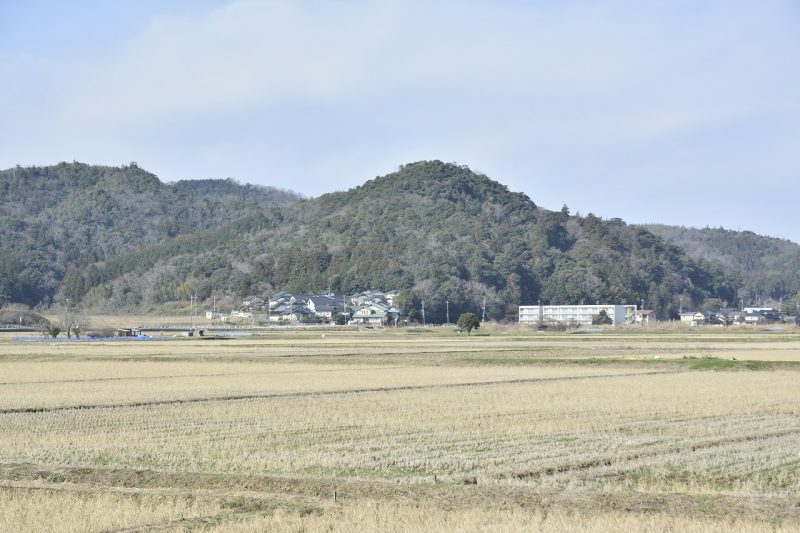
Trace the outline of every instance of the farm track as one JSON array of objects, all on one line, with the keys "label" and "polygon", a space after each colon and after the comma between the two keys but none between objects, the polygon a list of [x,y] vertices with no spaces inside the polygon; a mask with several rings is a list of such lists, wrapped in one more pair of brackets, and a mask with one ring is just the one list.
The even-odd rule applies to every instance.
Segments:
[{"label": "farm track", "polygon": [[260,399],[264,400],[290,398],[331,396],[353,394],[451,389],[483,386],[567,382],[571,381],[675,374],[686,373],[691,370],[666,370],[623,373],[535,378],[522,378],[518,379],[422,385],[406,385],[391,387],[370,387],[333,390],[325,390],[243,394],[162,400],[156,400],[102,404],[81,404],[47,407],[24,407],[0,409],[0,415],[50,413],[77,410],[130,408],[173,405],[252,400]]},{"label": "farm track", "polygon": [[[227,519],[248,514],[270,513],[278,508],[289,508],[303,512],[323,512],[326,507],[366,500],[422,505],[435,505],[442,508],[470,508],[491,506],[537,510],[570,509],[574,512],[625,511],[639,513],[663,512],[688,517],[714,517],[759,519],[786,525],[800,525],[800,502],[795,498],[768,496],[741,496],[712,494],[570,491],[492,484],[465,484],[457,481],[404,484],[376,480],[287,478],[251,475],[196,473],[18,464],[0,464],[0,490],[13,489],[94,493],[113,492],[135,495],[152,495],[216,500],[230,509],[220,514],[155,524],[144,524],[114,531],[148,531],[222,523]],[[337,494],[337,504],[330,501],[334,490]],[[49,477],[59,481],[44,484]]]}]

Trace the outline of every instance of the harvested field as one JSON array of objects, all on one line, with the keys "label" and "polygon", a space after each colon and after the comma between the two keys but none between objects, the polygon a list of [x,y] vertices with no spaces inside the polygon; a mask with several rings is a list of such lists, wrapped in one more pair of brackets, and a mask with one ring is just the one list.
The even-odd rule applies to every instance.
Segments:
[{"label": "harvested field", "polygon": [[346,531],[356,524],[367,530],[644,530],[649,531],[800,530],[800,336],[797,332],[613,333],[598,335],[500,335],[464,337],[447,332],[413,334],[375,331],[338,333],[284,332],[225,341],[163,340],[128,343],[0,343],[0,514],[0,530],[71,530],[325,530],[332,525]]}]

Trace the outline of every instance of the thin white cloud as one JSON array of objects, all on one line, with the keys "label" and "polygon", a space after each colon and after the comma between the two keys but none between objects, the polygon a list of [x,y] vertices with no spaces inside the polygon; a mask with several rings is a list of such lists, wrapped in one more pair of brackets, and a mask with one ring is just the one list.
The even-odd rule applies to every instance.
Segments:
[{"label": "thin white cloud", "polygon": [[[0,162],[41,163],[61,159],[120,162],[136,159],[168,179],[218,175],[263,180],[314,194],[349,187],[411,159],[434,158],[458,161],[480,169],[552,208],[566,202],[580,209],[623,218],[660,213],[657,201],[649,209],[633,210],[626,204],[647,205],[655,179],[692,182],[698,197],[711,198],[719,182],[744,187],[756,176],[796,189],[800,132],[800,73],[794,55],[800,44],[798,8],[791,2],[695,2],[672,0],[645,3],[624,1],[578,2],[333,1],[238,0],[206,8],[154,12],[144,25],[121,43],[98,43],[98,53],[67,60],[42,57],[29,63],[11,50],[0,51],[0,64],[18,79],[19,89],[0,88],[0,111],[21,124],[14,134],[0,133]],[[626,194],[605,193],[596,183],[623,184]],[[664,211],[664,221],[674,221],[675,211]],[[672,194],[668,186],[658,197],[665,200]]]}]

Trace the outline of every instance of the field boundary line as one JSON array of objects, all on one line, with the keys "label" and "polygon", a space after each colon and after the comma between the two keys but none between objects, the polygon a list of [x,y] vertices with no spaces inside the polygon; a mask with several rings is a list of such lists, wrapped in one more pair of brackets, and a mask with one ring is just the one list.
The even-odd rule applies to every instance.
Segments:
[{"label": "field boundary line", "polygon": [[224,510],[216,514],[182,518],[162,522],[143,524],[103,530],[112,533],[131,533],[143,531],[152,531],[173,530],[177,527],[217,525],[235,517],[262,514],[288,504],[303,504],[306,508],[321,509],[325,501],[322,497],[299,494],[278,494],[266,491],[242,491],[213,489],[164,487],[160,486],[140,487],[64,482],[45,485],[40,482],[30,481],[26,483],[0,480],[0,490],[5,489],[59,493],[102,494],[114,493],[122,495],[139,496],[143,495],[165,497],[198,499],[222,503],[236,503],[241,509]]},{"label": "field boundary line", "polygon": [[[597,467],[609,467],[617,464],[621,466],[628,462],[643,459],[684,452],[693,452],[726,445],[757,441],[800,433],[800,428],[792,428],[792,429],[725,438],[720,438],[692,443],[680,444],[648,451],[636,452],[618,456],[592,459],[575,463],[563,463],[557,466],[547,467],[534,470],[501,476],[497,479],[518,479],[523,480],[573,472],[581,472]],[[606,477],[612,477],[618,474],[611,473],[588,477],[595,479]]]},{"label": "field boundary line", "polygon": [[266,400],[318,396],[329,396],[383,392],[397,392],[421,390],[430,390],[498,385],[546,383],[568,381],[677,374],[692,372],[685,370],[652,371],[611,374],[599,374],[580,376],[568,376],[533,378],[522,378],[488,381],[423,385],[409,385],[390,387],[359,388],[338,390],[304,391],[241,394],[213,397],[182,398],[166,400],[153,400],[132,402],[101,404],[82,404],[46,407],[24,407],[0,409],[0,415],[49,413],[76,410],[132,408],[155,406],[221,402],[260,399]]},{"label": "field boundary line", "polygon": [[46,384],[82,383],[103,382],[171,379],[205,377],[229,377],[247,375],[263,375],[261,374],[278,375],[304,373],[317,373],[338,372],[363,371],[389,369],[399,369],[420,368],[417,366],[411,366],[396,365],[392,366],[375,366],[351,368],[335,368],[319,370],[295,370],[221,373],[190,374],[179,375],[145,376],[117,377],[51,380],[8,382],[0,382],[0,386],[12,386]]},{"label": "field boundary line", "polygon": [[[602,491],[588,494],[581,491],[551,490],[539,487],[493,484],[464,484],[456,480],[435,483],[400,485],[390,480],[295,478],[253,474],[195,473],[92,467],[0,463],[0,478],[12,478],[18,482],[23,479],[41,481],[50,473],[62,475],[63,485],[100,492],[119,490],[142,494],[189,494],[205,499],[217,497],[224,501],[228,498],[241,503],[243,512],[264,512],[300,502],[306,508],[324,509],[333,490],[337,491],[341,503],[369,500],[388,501],[403,504],[435,503],[462,508],[481,506],[544,510],[558,508],[576,511],[621,510],[639,513],[662,512],[684,516],[733,518],[740,517],[800,524],[800,509],[795,498],[786,496],[667,493],[653,493],[641,492],[626,494]],[[159,528],[157,524],[134,526],[138,528]],[[246,499],[262,506],[248,508]],[[42,489],[58,490],[58,486],[50,487],[39,484]],[[139,531],[143,529],[128,528],[114,531]]]}]

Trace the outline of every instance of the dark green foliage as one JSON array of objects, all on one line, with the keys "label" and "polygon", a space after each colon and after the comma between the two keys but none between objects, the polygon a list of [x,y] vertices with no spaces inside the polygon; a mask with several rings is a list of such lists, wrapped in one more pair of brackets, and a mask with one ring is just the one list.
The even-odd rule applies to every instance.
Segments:
[{"label": "dark green foliage", "polygon": [[44,333],[49,336],[53,338],[56,338],[61,332],[62,331],[60,327],[56,325],[52,324],[49,324],[45,326]]},{"label": "dark green foliage", "polygon": [[793,316],[797,316],[798,312],[798,306],[796,302],[784,302],[781,307],[781,312],[785,315]]},{"label": "dark green foliage", "polygon": [[716,262],[689,259],[681,249],[640,228],[629,226],[619,219],[603,220],[593,215],[571,216],[566,206],[556,213],[538,207],[527,197],[460,165],[426,161],[402,166],[398,171],[347,191],[299,201],[289,193],[221,180],[187,181],[168,186],[138,167],[97,167],[73,163],[0,172],[0,270],[0,299],[36,305],[68,299],[87,308],[112,311],[143,310],[188,300],[192,294],[231,309],[246,294],[268,295],[277,291],[350,293],[367,289],[400,289],[399,305],[413,318],[425,300],[426,322],[444,323],[447,303],[452,317],[486,305],[486,318],[514,317],[515,305],[536,303],[639,303],[643,298],[663,319],[676,314],[681,297],[686,308],[708,297],[731,300],[734,286]]},{"label": "dark green foliage", "polygon": [[125,268],[113,263],[118,257],[170,238],[197,232],[260,213],[271,206],[287,204],[298,199],[292,193],[261,187],[239,185],[232,180],[208,180],[167,185],[134,164],[123,167],[94,166],[77,163],[63,163],[49,167],[14,168],[0,172],[0,300],[30,305],[47,304],[63,297],[78,302],[93,288],[112,278]]},{"label": "dark green foliage", "polygon": [[781,366],[781,364],[794,363],[794,362],[751,361],[741,361],[726,359],[721,359],[710,357],[695,359],[691,359],[690,368],[694,370],[768,370],[776,366]]},{"label": "dark green foliage", "polygon": [[601,309],[598,314],[592,318],[592,325],[608,325],[613,324],[613,320],[607,313],[604,309]]},{"label": "dark green foliage", "polygon": [[247,204],[253,204],[257,206],[274,205],[284,205],[297,200],[301,196],[292,191],[249,184],[242,184],[232,178],[220,179],[183,180],[173,184],[174,188],[181,192],[206,198],[212,198],[219,201],[223,200],[234,203]]},{"label": "dark green foliage", "polygon": [[457,324],[459,331],[466,331],[469,336],[471,330],[480,328],[480,322],[478,318],[475,314],[470,312],[466,312],[461,314],[458,319]]},{"label": "dark green foliage", "polygon": [[732,287],[723,291],[730,306],[735,305],[740,298],[751,304],[771,300],[790,299],[796,301],[800,295],[800,245],[788,240],[762,236],[749,231],[736,231],[719,228],[707,228],[701,229],[660,225],[645,225],[644,228],[685,249],[688,255],[700,261],[705,271],[717,274],[725,272],[731,280]]}]

